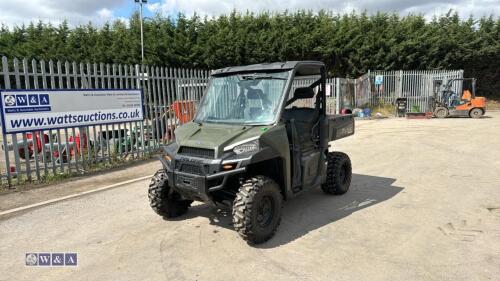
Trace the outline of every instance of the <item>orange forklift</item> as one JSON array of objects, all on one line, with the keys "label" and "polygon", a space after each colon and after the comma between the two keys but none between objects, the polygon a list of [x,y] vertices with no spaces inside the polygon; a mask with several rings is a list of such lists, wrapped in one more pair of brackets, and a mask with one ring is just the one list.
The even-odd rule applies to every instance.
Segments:
[{"label": "orange forklift", "polygon": [[[486,99],[483,97],[476,97],[475,94],[476,78],[458,78],[449,80],[445,85],[442,91],[435,92],[434,101],[434,106],[433,115],[438,118],[455,117],[465,117],[478,118],[484,115],[486,111]],[[462,83],[462,87],[459,87],[464,90],[460,96],[453,89],[457,82]]]}]

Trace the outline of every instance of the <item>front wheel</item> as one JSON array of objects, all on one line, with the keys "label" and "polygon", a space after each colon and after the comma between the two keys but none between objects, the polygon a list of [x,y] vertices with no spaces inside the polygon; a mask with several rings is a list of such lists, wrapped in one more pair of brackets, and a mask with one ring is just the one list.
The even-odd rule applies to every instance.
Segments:
[{"label": "front wheel", "polygon": [[168,185],[168,178],[165,170],[162,169],[157,171],[151,180],[148,191],[148,195],[151,208],[159,215],[165,218],[172,218],[180,216],[186,213],[189,207],[193,201],[189,200],[182,200],[180,194],[170,189]]},{"label": "front wheel", "polygon": [[327,177],[326,182],[321,187],[323,191],[327,194],[339,195],[347,192],[350,186],[352,175],[352,168],[350,159],[347,154],[340,152],[330,152],[327,156]]},{"label": "front wheel", "polygon": [[437,107],[434,111],[434,116],[437,118],[446,118],[448,116],[449,112],[447,108],[443,107]]},{"label": "front wheel", "polygon": [[281,221],[282,195],[278,184],[268,177],[262,176],[255,176],[243,182],[240,187],[233,204],[233,224],[235,229],[245,241],[251,244],[257,244],[262,243],[270,239],[275,233]]}]

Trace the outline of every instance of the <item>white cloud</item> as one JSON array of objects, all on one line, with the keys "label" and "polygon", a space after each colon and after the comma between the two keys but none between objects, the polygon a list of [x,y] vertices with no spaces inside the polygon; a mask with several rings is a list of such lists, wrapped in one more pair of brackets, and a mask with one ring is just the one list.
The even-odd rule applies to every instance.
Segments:
[{"label": "white cloud", "polygon": [[148,10],[154,13],[161,11],[162,4],[160,2],[156,2],[156,3],[147,4],[146,7]]},{"label": "white cloud", "polygon": [[106,21],[107,20],[109,20],[113,18],[113,12],[110,10],[106,8],[102,8],[101,10],[97,11],[97,13],[99,16],[101,18]]},{"label": "white cloud", "polygon": [[31,21],[36,21],[41,20],[45,22],[49,22],[56,24],[66,20],[72,25],[86,24],[90,21],[100,24],[106,21],[115,19],[113,10],[124,4],[126,0],[0,0],[0,23],[10,26],[27,24]]},{"label": "white cloud", "polygon": [[268,11],[273,12],[286,10],[291,11],[302,9],[317,11],[321,9],[325,9],[338,13],[343,13],[355,10],[360,12],[365,10],[370,13],[374,13],[378,11],[391,12],[396,12],[402,15],[407,15],[408,13],[419,14],[424,14],[428,19],[435,15],[439,15],[446,14],[450,8],[457,12],[461,17],[466,18],[472,14],[477,17],[488,15],[500,16],[500,0],[380,0],[349,0],[345,1],[337,0],[309,0],[305,1],[301,0],[255,0],[251,1],[245,0],[161,0],[161,3],[154,3],[148,5],[149,10],[167,15],[174,15],[179,12],[189,15],[196,13],[202,15],[217,16],[215,15],[226,14],[234,10],[258,12]]}]

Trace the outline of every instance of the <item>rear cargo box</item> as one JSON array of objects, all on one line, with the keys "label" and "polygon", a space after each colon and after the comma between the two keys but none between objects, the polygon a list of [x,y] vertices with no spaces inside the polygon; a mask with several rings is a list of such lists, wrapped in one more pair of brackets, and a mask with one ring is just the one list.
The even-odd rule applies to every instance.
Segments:
[{"label": "rear cargo box", "polygon": [[350,136],[354,134],[355,128],[354,119],[353,115],[327,115],[326,120],[327,118],[328,134],[328,140],[331,141],[336,140]]}]

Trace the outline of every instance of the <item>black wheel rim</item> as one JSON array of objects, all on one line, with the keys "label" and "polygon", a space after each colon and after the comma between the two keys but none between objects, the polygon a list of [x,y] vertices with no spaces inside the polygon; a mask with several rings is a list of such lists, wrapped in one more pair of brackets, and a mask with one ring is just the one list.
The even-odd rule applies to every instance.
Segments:
[{"label": "black wheel rim", "polygon": [[340,182],[342,185],[346,184],[348,177],[348,172],[349,174],[348,167],[347,163],[344,163],[341,168],[340,170],[339,179],[340,177]]},{"label": "black wheel rim", "polygon": [[264,196],[260,202],[258,206],[257,213],[257,222],[260,227],[264,227],[268,226],[271,222],[273,218],[275,210],[275,206],[273,198],[269,196]]}]

